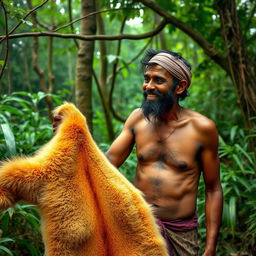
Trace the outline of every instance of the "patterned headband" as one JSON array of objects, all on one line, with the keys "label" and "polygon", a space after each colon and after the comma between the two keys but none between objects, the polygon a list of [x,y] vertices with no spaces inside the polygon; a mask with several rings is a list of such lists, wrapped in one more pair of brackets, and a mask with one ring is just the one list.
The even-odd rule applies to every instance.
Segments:
[{"label": "patterned headband", "polygon": [[179,79],[180,80],[186,80],[188,84],[188,88],[191,83],[191,79],[192,75],[191,72],[185,63],[180,59],[170,54],[164,53],[160,53],[152,57],[148,63],[155,63],[161,66],[167,70],[171,75]]}]

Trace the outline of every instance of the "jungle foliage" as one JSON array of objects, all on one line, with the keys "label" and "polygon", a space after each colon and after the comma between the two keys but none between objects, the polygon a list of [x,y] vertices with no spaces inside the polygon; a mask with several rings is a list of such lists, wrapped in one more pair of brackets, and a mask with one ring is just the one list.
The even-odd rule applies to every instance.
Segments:
[{"label": "jungle foliage", "polygon": [[[256,254],[256,177],[255,173],[256,159],[253,140],[256,136],[256,128],[247,124],[254,124],[256,119],[251,102],[256,106],[254,95],[256,84],[248,73],[244,59],[248,57],[255,80],[256,55],[254,46],[256,37],[256,2],[248,0],[230,1],[230,5],[235,9],[242,35],[243,44],[234,44],[232,31],[234,23],[223,23],[220,7],[224,1],[211,0],[137,1],[102,1],[96,1],[96,10],[101,12],[96,15],[97,31],[95,36],[102,36],[100,40],[94,40],[93,68],[92,72],[93,78],[91,96],[83,94],[84,99],[91,102],[92,120],[92,131],[95,139],[103,151],[107,150],[114,137],[121,131],[124,121],[132,110],[140,106],[142,100],[141,85],[143,79],[139,62],[146,48],[166,48],[180,53],[192,63],[193,81],[189,92],[190,96],[181,105],[202,113],[215,121],[219,132],[219,154],[221,162],[221,177],[224,194],[224,204],[223,223],[220,231],[217,255],[251,256]],[[81,12],[81,1],[76,0],[70,1],[17,0],[13,1],[2,0],[0,11],[0,67],[1,71],[0,88],[0,160],[4,160],[20,154],[28,155],[32,154],[52,137],[51,121],[49,118],[52,108],[66,101],[76,102],[79,91],[76,85],[76,71],[77,54],[81,54],[78,37],[81,26],[80,21],[70,24],[71,20],[78,19]],[[43,247],[40,234],[39,215],[35,207],[22,202],[14,207],[0,212],[0,255],[43,255]],[[204,184],[201,179],[198,194],[198,207],[200,244],[202,249],[205,241]],[[173,24],[173,16],[187,24],[214,48],[204,47],[192,37],[181,24]],[[133,180],[136,164],[135,151],[120,169],[129,180]],[[18,37],[3,39],[5,34],[20,23],[12,34],[33,33],[59,33],[59,36]],[[154,31],[161,26],[161,18],[167,23],[153,35],[146,37],[128,39],[125,35],[142,35],[149,31]],[[234,52],[238,47],[247,53],[239,59]],[[227,64],[234,56],[242,62],[235,62],[227,68]],[[122,35],[124,39],[109,39],[110,35]],[[35,7],[40,5],[38,10],[25,17]],[[65,38],[65,34],[73,34],[69,40]],[[216,49],[213,55],[206,49]],[[222,10],[229,10],[226,5]]]}]

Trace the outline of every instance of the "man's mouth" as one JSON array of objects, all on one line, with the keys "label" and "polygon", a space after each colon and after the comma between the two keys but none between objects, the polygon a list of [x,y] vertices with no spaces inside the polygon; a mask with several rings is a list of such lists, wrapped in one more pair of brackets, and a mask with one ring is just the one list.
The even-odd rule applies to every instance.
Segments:
[{"label": "man's mouth", "polygon": [[153,97],[157,97],[155,96],[157,95],[153,94],[148,93],[147,96]]},{"label": "man's mouth", "polygon": [[154,99],[159,97],[158,92],[150,91],[145,91],[144,93],[144,97],[147,99]]}]

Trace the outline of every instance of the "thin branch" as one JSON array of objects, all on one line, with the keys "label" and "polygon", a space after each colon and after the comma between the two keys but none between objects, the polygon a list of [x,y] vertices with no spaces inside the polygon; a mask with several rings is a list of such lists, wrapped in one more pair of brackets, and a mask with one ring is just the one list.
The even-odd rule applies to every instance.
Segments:
[{"label": "thin branch", "polygon": [[184,32],[185,33],[192,38],[195,42],[199,44],[208,56],[210,57],[219,65],[225,70],[228,71],[227,61],[225,57],[221,55],[221,53],[212,45],[196,31],[190,26],[172,15],[151,0],[136,0],[136,2],[138,2],[142,3],[147,7],[151,9],[167,20],[168,23],[173,25]]},{"label": "thin branch", "polygon": [[[32,18],[33,27],[31,28],[36,28],[36,25],[43,27],[44,29],[51,30],[51,27],[45,24],[40,23],[37,18],[37,13],[35,12],[34,11],[31,15],[31,20]],[[33,9],[32,3],[31,0],[27,0],[27,4],[29,9]]]},{"label": "thin branch", "polygon": [[[116,73],[118,73],[123,69],[126,67],[127,67],[142,55],[150,44],[152,42],[153,38],[152,36],[149,40],[144,46],[138,53],[139,54],[135,55],[132,59],[122,66],[119,66],[117,69]],[[108,77],[107,82],[107,84],[109,80],[112,79],[112,74]]]},{"label": "thin branch", "polygon": [[47,24],[44,24],[40,22],[37,18],[36,16],[35,21],[36,19],[36,24],[37,24],[41,27],[50,31],[51,29],[52,31],[52,27]]},{"label": "thin branch", "polygon": [[[68,10],[70,25],[71,31],[74,35],[75,33],[74,27],[72,22],[71,24],[72,18],[72,0],[68,0]],[[74,39],[74,42],[77,48],[78,49],[79,49],[79,45],[76,39]]]},{"label": "thin branch", "polygon": [[105,103],[103,94],[101,88],[100,83],[94,69],[92,69],[93,78],[94,78],[97,88],[98,89],[99,95],[101,99],[102,104],[104,105],[103,107],[105,108]]},{"label": "thin branch", "polygon": [[[36,27],[36,25],[38,25],[44,28],[44,29],[51,30],[51,27],[45,24],[43,24],[40,22],[39,21],[37,18],[37,16],[36,12],[33,12],[31,16],[34,27]],[[33,9],[32,3],[31,0],[27,0],[27,4],[29,9]]]},{"label": "thin branch", "polygon": [[[106,43],[103,39],[102,41],[99,42],[100,54],[100,73],[99,77],[100,81],[100,86],[102,90],[105,95],[105,98],[108,94],[108,93],[106,89],[106,79],[108,71],[107,51]],[[99,15],[96,15],[97,29],[97,33],[100,34],[105,34],[105,28],[103,20],[101,14],[97,14]]]},{"label": "thin branch", "polygon": [[[112,75],[112,79],[109,96],[109,103],[111,111],[114,117],[118,120],[122,122],[125,122],[125,119],[118,115],[113,106],[113,95],[115,84],[117,72],[116,72],[118,64],[119,59],[117,57],[113,64]],[[119,56],[121,51],[121,46],[122,40],[119,40],[118,43],[117,49],[116,56]],[[122,23],[120,31],[120,34],[122,34],[124,29],[125,24],[127,17],[125,17]]]},{"label": "thin branch", "polygon": [[[23,17],[19,23],[17,23],[15,27],[8,32],[8,36],[14,32],[23,22],[26,18],[38,9],[47,3],[50,0],[45,0],[45,1],[36,7],[31,10]],[[0,37],[0,43],[7,38],[5,37]]]},{"label": "thin branch", "polygon": [[56,32],[62,29],[72,25],[77,22],[90,16],[98,14],[107,12],[112,11],[116,11],[124,9],[127,9],[138,10],[138,8],[133,8],[124,7],[120,8],[112,9],[107,9],[93,12],[89,14],[82,17],[78,18],[74,20],[69,23],[59,27],[52,31]]},{"label": "thin branch", "polygon": [[[33,37],[31,36],[40,37],[44,37],[49,36],[62,38],[67,39],[74,38],[87,41],[98,40],[106,40],[110,41],[126,39],[135,40],[144,39],[150,37],[151,37],[157,34],[166,26],[167,22],[164,18],[161,23],[160,23],[158,27],[151,31],[143,34],[135,35],[129,34],[109,35],[88,35],[68,34],[64,34],[52,32],[31,32],[16,34],[8,35],[9,39],[25,37]],[[0,36],[0,40],[5,40],[6,36]]]},{"label": "thin branch", "polygon": [[4,61],[0,74],[0,81],[2,77],[5,70],[5,68],[7,64],[8,57],[9,51],[9,45],[8,30],[8,24],[7,13],[3,2],[1,0],[1,4],[4,12],[5,26],[6,42],[6,52]]},{"label": "thin branch", "polygon": [[54,38],[50,37],[48,39],[48,64],[47,62],[48,70],[48,84],[47,93],[52,93],[54,88],[55,75],[54,77],[52,68],[53,64],[53,39]]}]

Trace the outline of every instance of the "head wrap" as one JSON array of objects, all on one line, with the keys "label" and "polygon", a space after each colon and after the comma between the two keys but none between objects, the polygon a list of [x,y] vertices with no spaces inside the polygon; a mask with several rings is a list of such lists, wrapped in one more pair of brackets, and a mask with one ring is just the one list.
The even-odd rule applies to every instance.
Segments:
[{"label": "head wrap", "polygon": [[170,54],[166,53],[159,53],[150,59],[148,63],[155,63],[161,66],[165,69],[173,76],[180,80],[186,80],[188,84],[188,88],[192,80],[191,79],[192,75],[190,70],[186,64],[180,59]]}]

